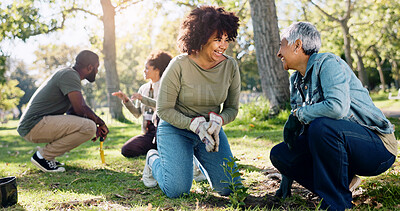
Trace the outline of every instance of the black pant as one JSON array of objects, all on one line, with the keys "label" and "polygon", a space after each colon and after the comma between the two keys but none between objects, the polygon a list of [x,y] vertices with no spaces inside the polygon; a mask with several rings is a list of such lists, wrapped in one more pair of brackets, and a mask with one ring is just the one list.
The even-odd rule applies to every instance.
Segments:
[{"label": "black pant", "polygon": [[153,145],[153,140],[156,135],[156,128],[153,123],[149,122],[147,125],[147,133],[140,135],[134,137],[130,139],[122,146],[121,153],[124,156],[130,158],[136,157],[142,155],[146,155],[147,152],[151,149],[157,149],[157,145],[155,142]]},{"label": "black pant", "polygon": [[325,117],[321,117],[313,120],[304,134],[298,137],[296,147],[290,150],[285,143],[280,143],[272,148],[270,154],[270,158],[273,165],[284,175],[295,180],[303,186],[315,193],[323,199],[320,208],[331,210],[343,210],[352,208],[352,194],[349,189],[349,185],[354,175],[367,176],[375,176],[380,174],[387,170],[394,162],[396,157],[387,150],[382,141],[373,131],[359,124],[345,120],[337,120]]}]

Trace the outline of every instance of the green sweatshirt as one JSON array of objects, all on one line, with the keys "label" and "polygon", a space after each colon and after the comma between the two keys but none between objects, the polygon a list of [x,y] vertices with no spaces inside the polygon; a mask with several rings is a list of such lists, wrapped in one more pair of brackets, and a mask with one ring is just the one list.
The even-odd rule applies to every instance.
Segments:
[{"label": "green sweatshirt", "polygon": [[183,129],[189,129],[192,118],[200,116],[204,116],[208,120],[209,116],[208,113],[212,111],[220,115],[226,124],[234,120],[238,112],[240,91],[241,86],[239,69],[237,63],[232,57],[226,56],[226,59],[214,67],[207,70],[203,69],[199,66],[185,54],[181,54],[173,59],[170,63],[162,76],[157,103],[157,113],[160,118],[178,128]]}]

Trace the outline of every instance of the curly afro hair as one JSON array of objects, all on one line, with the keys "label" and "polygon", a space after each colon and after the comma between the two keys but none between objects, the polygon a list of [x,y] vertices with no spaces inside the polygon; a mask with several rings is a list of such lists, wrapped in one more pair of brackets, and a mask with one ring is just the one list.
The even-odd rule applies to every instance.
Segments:
[{"label": "curly afro hair", "polygon": [[160,78],[168,65],[172,58],[172,56],[167,52],[159,50],[156,51],[154,51],[151,53],[150,54],[146,60],[146,64],[148,64],[153,67],[159,70]]},{"label": "curly afro hair", "polygon": [[230,12],[226,12],[222,7],[208,6],[202,6],[192,10],[188,16],[186,17],[181,25],[180,32],[178,38],[178,47],[181,52],[184,53],[192,54],[200,50],[202,46],[206,44],[208,40],[214,32],[217,32],[217,37],[222,37],[223,33],[227,33],[229,41],[234,41],[237,35],[237,31],[239,26],[239,19],[234,13]]}]

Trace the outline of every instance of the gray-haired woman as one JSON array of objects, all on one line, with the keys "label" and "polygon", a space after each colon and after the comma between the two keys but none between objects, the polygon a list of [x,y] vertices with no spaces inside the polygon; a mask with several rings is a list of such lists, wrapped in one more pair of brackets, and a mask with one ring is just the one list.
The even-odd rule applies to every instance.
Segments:
[{"label": "gray-haired woman", "polygon": [[309,23],[298,22],[291,25],[282,33],[279,51],[276,55],[281,58],[284,68],[297,70],[290,76],[290,101],[292,112],[287,121],[284,128],[284,143],[278,144],[271,150],[270,157],[272,163],[280,172],[288,178],[293,179],[322,198],[322,209],[337,210],[343,210],[352,207],[352,194],[349,186],[354,175],[374,176],[386,171],[395,161],[397,153],[397,142],[393,133],[393,126],[382,113],[373,103],[367,91],[344,60],[330,53],[318,53],[321,43],[320,35],[316,27]]}]

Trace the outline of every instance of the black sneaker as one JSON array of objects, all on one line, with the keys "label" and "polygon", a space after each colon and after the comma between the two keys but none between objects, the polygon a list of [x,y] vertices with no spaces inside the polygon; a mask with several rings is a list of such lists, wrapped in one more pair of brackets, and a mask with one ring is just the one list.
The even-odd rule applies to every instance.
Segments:
[{"label": "black sneaker", "polygon": [[65,168],[57,166],[55,161],[54,160],[50,161],[43,158],[44,159],[39,159],[36,152],[34,154],[31,159],[31,161],[35,166],[39,167],[42,171],[47,172],[64,172],[65,170]]}]

